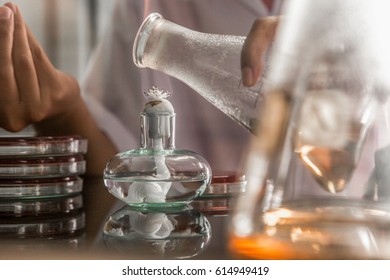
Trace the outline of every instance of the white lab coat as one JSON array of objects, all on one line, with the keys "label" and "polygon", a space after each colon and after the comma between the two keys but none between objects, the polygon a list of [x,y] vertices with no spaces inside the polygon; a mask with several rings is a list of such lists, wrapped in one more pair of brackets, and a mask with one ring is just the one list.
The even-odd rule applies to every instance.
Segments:
[{"label": "white lab coat", "polygon": [[96,50],[88,67],[87,73],[82,83],[82,93],[91,112],[101,128],[112,140],[120,151],[139,148],[140,120],[140,114],[146,101],[142,93],[155,86],[171,92],[170,101],[176,110],[176,148],[193,150],[203,156],[211,165],[214,170],[237,170],[250,137],[249,133],[183,83],[162,73],[153,70],[136,68],[132,60],[132,46],[137,31],[144,18],[152,12],[157,12],[163,15],[166,19],[188,28],[202,32],[221,34],[246,35],[255,19],[262,16],[279,13],[281,8],[282,0],[276,0],[270,12],[259,0],[118,0],[115,5],[112,19],[104,39]]}]

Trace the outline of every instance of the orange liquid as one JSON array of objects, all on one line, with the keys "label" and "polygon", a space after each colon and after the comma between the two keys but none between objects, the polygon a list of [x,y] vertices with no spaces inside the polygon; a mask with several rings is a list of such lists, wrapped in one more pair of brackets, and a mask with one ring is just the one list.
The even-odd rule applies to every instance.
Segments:
[{"label": "orange liquid", "polygon": [[315,255],[312,249],[304,248],[302,246],[298,246],[288,241],[282,240],[268,236],[264,234],[259,234],[252,236],[243,238],[235,237],[231,237],[229,244],[229,249],[234,257],[242,259],[270,259],[274,260],[295,259],[319,259],[319,256]]},{"label": "orange liquid", "polygon": [[[362,208],[356,203],[347,203],[342,200],[334,204],[336,211],[329,206],[323,207],[319,205],[316,212],[311,207],[298,211],[283,209],[279,211],[269,211],[264,216],[264,221],[268,220],[269,224],[264,223],[261,230],[243,238],[232,234],[229,240],[229,249],[235,257],[243,259],[377,259],[381,258],[386,259],[390,258],[390,250],[387,245],[390,228],[382,225],[389,225],[390,220],[384,211],[376,210],[374,215],[368,215],[363,218],[362,213],[370,213],[366,208]],[[278,218],[277,223],[272,223]]]},{"label": "orange liquid", "polygon": [[326,238],[319,242],[319,240],[310,240],[294,242],[289,238],[269,236],[268,235],[259,233],[245,238],[233,237],[230,240],[229,245],[229,249],[234,257],[241,259],[259,259],[282,260],[301,260],[332,259],[336,260],[341,259],[373,259],[388,258],[389,252],[385,250],[383,252],[379,252],[366,251],[366,249],[358,240],[356,247],[345,244],[338,239],[336,243],[334,240],[326,240]]},{"label": "orange liquid", "polygon": [[299,150],[300,157],[312,173],[317,182],[327,191],[334,193],[342,191],[350,179],[355,166],[353,155],[349,152],[345,150],[338,150],[321,147],[307,146],[302,146]]}]

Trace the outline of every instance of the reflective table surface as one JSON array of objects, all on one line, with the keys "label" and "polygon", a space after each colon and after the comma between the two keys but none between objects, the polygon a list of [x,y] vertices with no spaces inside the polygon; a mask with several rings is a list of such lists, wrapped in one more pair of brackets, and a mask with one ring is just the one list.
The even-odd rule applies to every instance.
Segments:
[{"label": "reflective table surface", "polygon": [[104,186],[102,177],[83,177],[83,193],[62,196],[31,198],[27,199],[9,198],[0,199],[0,259],[181,259],[229,259],[233,258],[227,247],[227,239],[226,235],[230,210],[233,204],[233,199],[226,197],[207,198],[195,201],[186,207],[166,212],[141,212],[129,207],[110,195]]}]

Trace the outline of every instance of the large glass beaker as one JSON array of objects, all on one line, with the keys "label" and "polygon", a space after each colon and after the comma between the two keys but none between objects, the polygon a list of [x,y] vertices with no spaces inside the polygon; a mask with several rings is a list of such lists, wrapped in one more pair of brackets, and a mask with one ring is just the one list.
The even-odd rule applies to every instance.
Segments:
[{"label": "large glass beaker", "polygon": [[297,259],[365,259],[390,258],[390,183],[389,179],[390,145],[389,99],[390,87],[390,41],[385,29],[390,23],[390,18],[387,14],[390,4],[384,1],[375,4],[367,0],[357,2],[352,0],[297,0],[288,2],[271,58],[263,106],[259,118],[258,137],[254,139],[247,159],[247,190],[239,199],[231,221],[230,247],[233,253],[246,258]]}]

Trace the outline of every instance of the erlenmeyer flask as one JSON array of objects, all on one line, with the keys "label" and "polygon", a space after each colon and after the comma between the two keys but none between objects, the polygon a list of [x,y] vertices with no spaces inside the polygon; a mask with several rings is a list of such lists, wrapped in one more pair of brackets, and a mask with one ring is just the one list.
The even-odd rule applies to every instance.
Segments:
[{"label": "erlenmeyer flask", "polygon": [[264,107],[260,112],[258,137],[254,139],[247,159],[247,190],[239,199],[231,221],[231,232],[230,247],[233,253],[249,258],[358,259],[375,258],[390,258],[390,247],[387,242],[390,235],[390,192],[386,190],[390,185],[386,171],[389,165],[390,135],[388,112],[389,105],[390,41],[385,29],[390,23],[390,18],[386,15],[390,4],[384,1],[374,4],[370,1],[336,0],[297,0],[288,2],[273,50],[264,98]]},{"label": "erlenmeyer flask", "polygon": [[146,18],[139,30],[134,43],[133,52],[134,63],[139,67],[146,67],[163,72],[178,79],[187,84],[207,100],[238,123],[253,133],[256,122],[258,107],[261,103],[262,97],[261,91],[263,79],[259,80],[255,86],[248,88],[241,85],[240,53],[245,37],[241,36],[211,34],[194,31],[164,19],[160,14],[154,13]]}]

